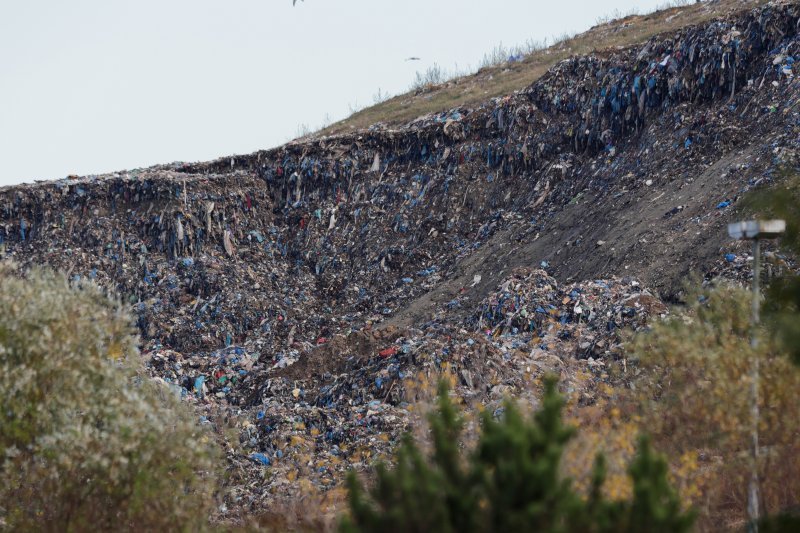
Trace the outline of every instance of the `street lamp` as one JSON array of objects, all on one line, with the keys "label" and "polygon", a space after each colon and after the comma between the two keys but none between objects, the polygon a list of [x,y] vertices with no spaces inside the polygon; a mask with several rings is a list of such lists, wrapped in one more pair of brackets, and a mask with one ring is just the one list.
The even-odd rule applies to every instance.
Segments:
[{"label": "street lamp", "polygon": [[[760,272],[761,240],[775,238],[785,232],[786,225],[784,220],[751,220],[732,223],[728,225],[728,233],[730,237],[742,240],[753,240],[753,259],[754,257],[752,291],[753,293],[751,347],[755,350],[758,343],[756,329],[760,319]],[[754,533],[758,532],[759,506],[758,457],[758,427],[759,417],[758,396],[759,362],[755,351],[751,365],[751,431],[752,459],[751,472],[748,489],[747,513],[748,517],[748,531]]]}]

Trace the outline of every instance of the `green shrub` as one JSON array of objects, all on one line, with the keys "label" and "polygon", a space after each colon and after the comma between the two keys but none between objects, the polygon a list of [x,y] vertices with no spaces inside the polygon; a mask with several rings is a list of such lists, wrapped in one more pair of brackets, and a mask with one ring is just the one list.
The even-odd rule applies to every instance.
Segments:
[{"label": "green shrub", "polygon": [[188,407],[180,404],[171,392],[142,375],[137,343],[130,316],[92,284],[71,287],[64,276],[41,270],[32,270],[25,280],[15,276],[9,267],[0,265],[0,490],[0,522],[13,529],[74,531],[87,529],[114,530],[200,529],[206,523],[211,499],[214,460],[208,437],[201,431]]},{"label": "green shrub", "polygon": [[[796,151],[778,150],[776,157],[783,160],[785,166],[779,173],[779,179],[768,187],[752,191],[743,198],[742,207],[745,212],[758,218],[776,218],[786,220],[786,231],[779,241],[781,250],[796,258],[800,253],[800,175],[798,171],[798,155]],[[768,273],[777,274],[774,279],[767,279],[763,320],[782,349],[796,364],[800,366],[800,275],[777,255],[771,259],[768,254],[766,264]],[[779,510],[774,516],[766,518],[760,528],[764,532],[800,531],[800,518],[797,511],[796,485],[798,464],[797,457],[798,444],[797,433],[781,424],[778,429],[788,442],[782,446],[771,447],[790,459],[762,481],[762,493],[767,492],[765,500],[772,494],[779,495],[777,505],[772,505]],[[769,383],[768,389],[781,395],[798,390],[795,383],[778,389],[775,383]],[[794,408],[788,411],[779,408],[782,417],[791,420],[796,419]],[[775,421],[783,421],[777,417],[772,417],[770,426],[776,427]],[[793,514],[785,514],[787,506]],[[792,374],[789,369],[784,374]],[[768,491],[764,490],[766,482]]]},{"label": "green shrub", "polygon": [[[797,406],[800,401],[800,372],[786,355],[783,346],[767,328],[753,329],[751,325],[752,293],[730,284],[720,284],[687,294],[687,305],[682,309],[675,309],[670,318],[653,324],[651,329],[636,336],[628,347],[635,376],[628,394],[644,425],[662,450],[674,457],[706,457],[699,467],[675,471],[675,479],[701,506],[700,521],[702,526],[715,527],[723,520],[745,520],[746,489],[750,474],[752,433],[751,389],[753,361],[758,360],[759,434],[760,450],[758,464],[761,506],[765,512],[777,512],[796,505],[800,482],[799,440],[800,428]],[[757,347],[750,345],[753,333],[758,340]]]},{"label": "green shrub", "polygon": [[[786,220],[786,232],[778,241],[782,250],[796,257],[800,254],[800,175],[791,166],[779,172],[779,181],[766,188],[758,189],[746,195],[741,205],[748,216],[753,215],[757,218],[777,218]],[[779,274],[776,279],[768,280],[763,319],[782,343],[784,349],[800,366],[800,321],[797,316],[800,311],[800,277],[794,269],[786,268],[787,265],[771,265],[771,261],[767,257],[767,266],[768,272],[774,266],[778,266]]]},{"label": "green shrub", "polygon": [[352,471],[348,479],[351,514],[342,521],[341,530],[351,532],[380,532],[565,531],[627,532],[642,531],[687,531],[693,522],[693,514],[682,512],[678,497],[667,481],[666,462],[651,450],[648,439],[641,439],[639,453],[629,468],[633,483],[633,498],[629,501],[610,501],[604,498],[602,488],[606,476],[602,455],[596,461],[590,494],[581,496],[559,473],[564,447],[575,432],[562,421],[563,400],[557,392],[554,380],[547,380],[541,409],[528,421],[511,402],[507,403],[502,417],[497,420],[485,414],[477,448],[463,461],[458,445],[462,424],[444,386],[440,389],[438,411],[430,416],[433,451],[430,457],[425,457],[411,437],[407,437],[399,448],[394,470],[378,465],[375,483],[368,495]]}]

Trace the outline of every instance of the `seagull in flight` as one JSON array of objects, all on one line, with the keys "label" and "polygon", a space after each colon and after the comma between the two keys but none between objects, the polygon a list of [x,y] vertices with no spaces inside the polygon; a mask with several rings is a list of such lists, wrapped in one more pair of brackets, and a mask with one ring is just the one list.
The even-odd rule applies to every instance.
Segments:
[{"label": "seagull in flight", "polygon": [[407,58],[406,61],[419,61],[421,58],[414,56]]}]

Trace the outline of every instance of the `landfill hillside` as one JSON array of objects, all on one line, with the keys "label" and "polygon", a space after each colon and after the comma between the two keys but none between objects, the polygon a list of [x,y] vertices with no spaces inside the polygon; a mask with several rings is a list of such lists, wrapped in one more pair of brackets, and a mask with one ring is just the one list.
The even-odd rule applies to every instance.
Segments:
[{"label": "landfill hillside", "polygon": [[[443,368],[457,376],[461,396],[489,405],[520,389],[527,378],[548,371],[560,371],[565,388],[590,404],[606,364],[620,351],[616,330],[643,327],[651,317],[663,315],[688,276],[738,276],[745,270],[747,251],[726,237],[725,226],[744,191],[775,180],[782,165],[797,162],[800,129],[798,69],[800,8],[796,3],[767,5],[655,36],[640,45],[565,59],[524,90],[475,105],[424,116],[396,128],[381,126],[353,133],[294,142],[275,149],[203,163],[162,165],[146,169],[0,189],[0,245],[21,271],[35,265],[51,265],[75,279],[92,279],[130,303],[142,336],[142,349],[152,375],[195,404],[210,425],[221,416],[237,429],[238,441],[218,431],[228,453],[233,506],[255,508],[274,495],[292,493],[301,477],[322,488],[335,487],[348,467],[364,467],[388,453],[408,422],[418,383]],[[257,473],[266,465],[272,466],[267,479]]]},{"label": "landfill hillside", "polygon": [[[634,45],[662,33],[671,32],[690,24],[698,24],[736,12],[766,4],[766,0],[716,0],[704,2],[684,0],[672,0],[660,5],[655,12],[647,13],[630,13],[625,16],[604,22],[605,17],[598,19],[598,24],[587,31],[573,36],[553,36],[543,41],[530,41],[521,47],[505,50],[502,44],[485,57],[483,63],[489,63],[472,74],[457,76],[441,83],[416,84],[408,91],[358,111],[346,118],[323,128],[322,134],[343,133],[372,126],[377,123],[398,125],[427,113],[443,111],[458,105],[472,106],[493,97],[505,95],[528,86],[546,73],[552,66],[571,56],[593,54],[596,50],[609,49]],[[545,46],[549,41],[553,45]]]}]

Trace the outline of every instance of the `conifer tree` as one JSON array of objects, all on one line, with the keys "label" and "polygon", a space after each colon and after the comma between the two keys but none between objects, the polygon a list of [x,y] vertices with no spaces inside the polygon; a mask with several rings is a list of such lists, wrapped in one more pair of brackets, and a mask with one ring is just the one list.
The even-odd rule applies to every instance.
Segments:
[{"label": "conifer tree", "polygon": [[649,438],[644,436],[639,439],[638,453],[629,467],[629,472],[633,481],[633,497],[626,512],[628,522],[626,530],[631,532],[646,531],[654,533],[665,532],[686,531],[690,528],[694,518],[693,513],[682,513],[680,499],[667,480],[668,466],[665,460],[653,451]]},{"label": "conifer tree", "polygon": [[405,437],[397,453],[396,465],[392,470],[378,464],[375,482],[368,495],[352,471],[348,478],[351,514],[342,521],[341,530],[348,532],[466,532],[491,531],[592,532],[687,531],[693,522],[693,514],[681,511],[679,498],[668,483],[666,461],[653,452],[647,439],[641,439],[638,455],[629,468],[634,487],[632,501],[609,501],[603,496],[602,487],[605,480],[605,462],[602,456],[597,457],[589,495],[580,495],[559,472],[564,449],[576,430],[563,423],[562,412],[564,401],[557,392],[555,379],[547,379],[541,409],[530,419],[526,419],[513,403],[507,401],[499,420],[486,413],[478,445],[465,462],[459,450],[462,422],[443,384],[440,388],[437,411],[430,416],[433,451],[426,459],[411,436]]}]

